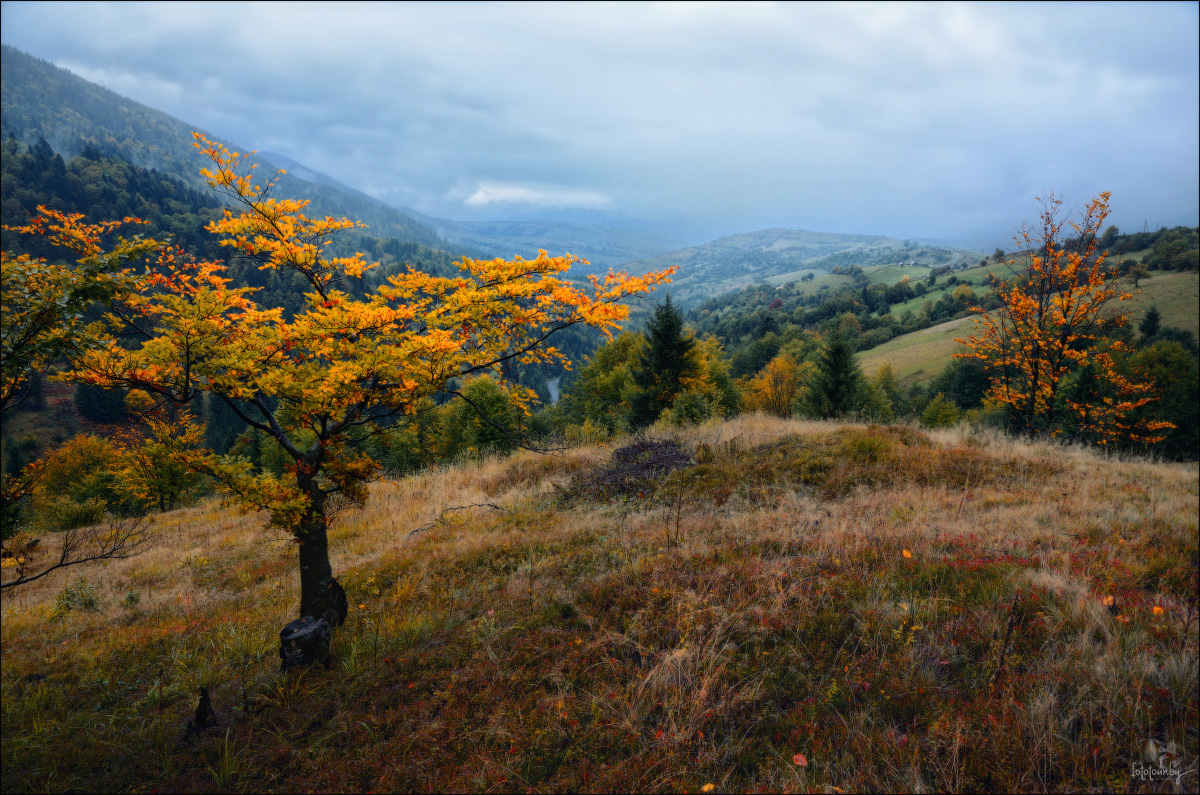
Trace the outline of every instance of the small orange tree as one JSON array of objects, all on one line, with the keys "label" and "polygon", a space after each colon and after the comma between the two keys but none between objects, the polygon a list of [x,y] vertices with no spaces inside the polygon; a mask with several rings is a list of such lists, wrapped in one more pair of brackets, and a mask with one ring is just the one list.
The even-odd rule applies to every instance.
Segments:
[{"label": "small orange tree", "polygon": [[771,359],[759,373],[745,381],[743,387],[743,405],[749,410],[759,410],[785,418],[791,416],[796,401],[801,395],[808,377],[815,368],[809,363],[799,363],[788,353],[781,353]]},{"label": "small orange tree", "polygon": [[[1134,423],[1123,420],[1135,409],[1153,400],[1149,393],[1153,385],[1120,375],[1112,357],[1127,350],[1121,341],[1105,337],[1128,322],[1128,315],[1113,306],[1133,297],[1117,288],[1117,273],[1106,267],[1107,251],[1098,251],[1097,238],[1109,211],[1110,192],[1103,192],[1086,206],[1078,221],[1062,220],[1061,201],[1051,193],[1042,202],[1038,227],[1023,226],[1016,239],[1026,252],[1020,268],[1015,260],[1008,261],[1014,278],[1006,283],[996,282],[1000,307],[985,314],[975,306],[977,334],[957,341],[970,349],[956,357],[977,358],[988,364],[991,374],[990,399],[1007,406],[1021,432],[1030,437],[1063,433],[1068,406],[1101,444],[1121,438],[1149,443],[1161,439],[1155,432],[1171,425],[1159,422]],[[1084,370],[1107,385],[1092,409],[1061,398],[1061,389],[1068,375]]]},{"label": "small orange tree", "polygon": [[533,397],[504,378],[513,364],[566,359],[547,342],[554,333],[580,322],[609,332],[629,311],[617,301],[667,281],[670,270],[637,278],[611,272],[585,290],[559,278],[577,259],[572,256],[483,260],[463,259],[458,276],[443,278],[412,271],[392,277],[361,301],[342,289],[372,267],[360,256],[328,257],[325,250],[335,232],[362,225],[346,219],[311,218],[303,213],[308,202],[270,197],[273,180],[257,186],[242,156],[196,134],[196,145],[216,166],[200,173],[241,212],[230,211],[209,226],[233,252],[256,259],[264,269],[287,269],[301,276],[307,286],[304,309],[288,320],[280,310],[255,306],[250,288],[232,288],[219,263],[190,261],[181,251],[162,249],[150,291],[130,299],[112,323],[127,323],[144,337],[137,351],[114,344],[83,356],[71,376],[105,387],[137,388],[182,405],[206,392],[228,405],[246,423],[274,439],[292,460],[284,479],[252,471],[248,463],[202,450],[186,430],[162,446],[194,470],[216,478],[247,506],[270,510],[272,523],[293,533],[299,546],[301,616],[321,617],[336,606],[339,593],[328,556],[328,513],[340,503],[361,504],[378,465],[356,448],[356,442],[389,422],[417,412],[422,400],[440,391],[465,399],[453,385],[473,375],[491,372],[524,405]]}]

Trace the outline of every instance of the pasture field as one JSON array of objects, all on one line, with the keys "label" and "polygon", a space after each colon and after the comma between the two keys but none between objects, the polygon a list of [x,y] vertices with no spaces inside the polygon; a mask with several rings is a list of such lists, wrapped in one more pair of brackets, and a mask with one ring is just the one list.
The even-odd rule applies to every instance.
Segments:
[{"label": "pasture field", "polygon": [[866,375],[873,375],[883,363],[891,363],[897,378],[907,381],[922,382],[930,380],[937,376],[952,359],[954,353],[960,350],[962,346],[954,341],[971,333],[973,322],[971,318],[960,318],[896,337],[881,345],[858,354],[860,365]]}]

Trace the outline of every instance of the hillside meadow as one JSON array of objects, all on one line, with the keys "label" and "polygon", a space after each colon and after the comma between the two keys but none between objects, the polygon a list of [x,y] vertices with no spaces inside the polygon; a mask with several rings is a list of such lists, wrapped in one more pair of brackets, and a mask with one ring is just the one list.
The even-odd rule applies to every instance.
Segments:
[{"label": "hillside meadow", "polygon": [[[891,363],[898,378],[921,382],[932,380],[952,361],[953,355],[962,347],[954,340],[973,334],[973,324],[970,318],[959,318],[897,337],[860,354],[859,361],[866,373],[873,374],[883,363]],[[1134,295],[1130,301],[1121,305],[1121,309],[1129,313],[1134,328],[1151,305],[1156,306],[1162,314],[1162,324],[1191,331],[1194,336],[1200,337],[1200,315],[1196,312],[1200,303],[1200,275],[1193,271],[1177,272],[1154,271],[1148,278],[1142,279],[1137,290],[1130,285],[1121,285]],[[988,291],[972,282],[972,288],[980,293]],[[938,294],[930,294],[919,300],[937,299]],[[963,271],[973,277],[979,274]]]},{"label": "hillside meadow", "polygon": [[[333,563],[353,603],[347,624],[334,635],[332,665],[280,674],[277,632],[296,612],[298,582],[294,546],[287,537],[215,501],[155,517],[156,546],[138,558],[60,572],[4,597],[1,678],[3,791],[865,791],[1195,791],[1198,785],[1197,468],[974,434],[747,417],[644,438],[476,461],[374,484],[367,507],[338,515],[331,531]],[[200,685],[210,689],[218,726],[188,732]],[[1178,782],[1131,779],[1131,765],[1153,762],[1180,772]]]}]

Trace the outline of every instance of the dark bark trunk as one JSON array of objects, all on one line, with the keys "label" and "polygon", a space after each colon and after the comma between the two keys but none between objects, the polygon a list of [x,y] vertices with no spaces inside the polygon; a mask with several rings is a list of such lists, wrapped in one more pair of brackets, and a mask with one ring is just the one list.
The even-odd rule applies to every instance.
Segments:
[{"label": "dark bark trunk", "polygon": [[327,518],[324,511],[323,496],[312,479],[304,479],[299,483],[310,499],[309,509],[297,534],[299,545],[299,560],[301,579],[300,616],[316,619],[324,618],[332,628],[344,622],[348,607],[345,592],[333,575],[328,553]]},{"label": "dark bark trunk", "polygon": [[301,596],[300,615],[315,618],[322,618],[326,606],[325,593],[328,589],[333,577],[328,555],[328,544],[324,513],[310,511],[298,534],[299,546],[299,562],[301,574]]}]

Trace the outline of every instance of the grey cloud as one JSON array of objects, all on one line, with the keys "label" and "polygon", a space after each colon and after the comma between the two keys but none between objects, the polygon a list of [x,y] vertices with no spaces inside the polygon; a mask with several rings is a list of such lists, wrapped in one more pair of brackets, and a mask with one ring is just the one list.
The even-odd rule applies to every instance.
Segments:
[{"label": "grey cloud", "polygon": [[[463,217],[505,204],[527,214],[554,202],[652,216],[689,212],[818,229],[940,236],[981,228],[1010,228],[1031,212],[1033,194],[1047,186],[1081,200],[1102,189],[1113,189],[1117,223],[1197,223],[1198,148],[1197,12],[1194,5],[595,5],[152,5],[6,3],[2,40],[244,145],[277,151],[371,193],[431,214]],[[473,197],[530,197],[538,201],[468,201]]]}]

